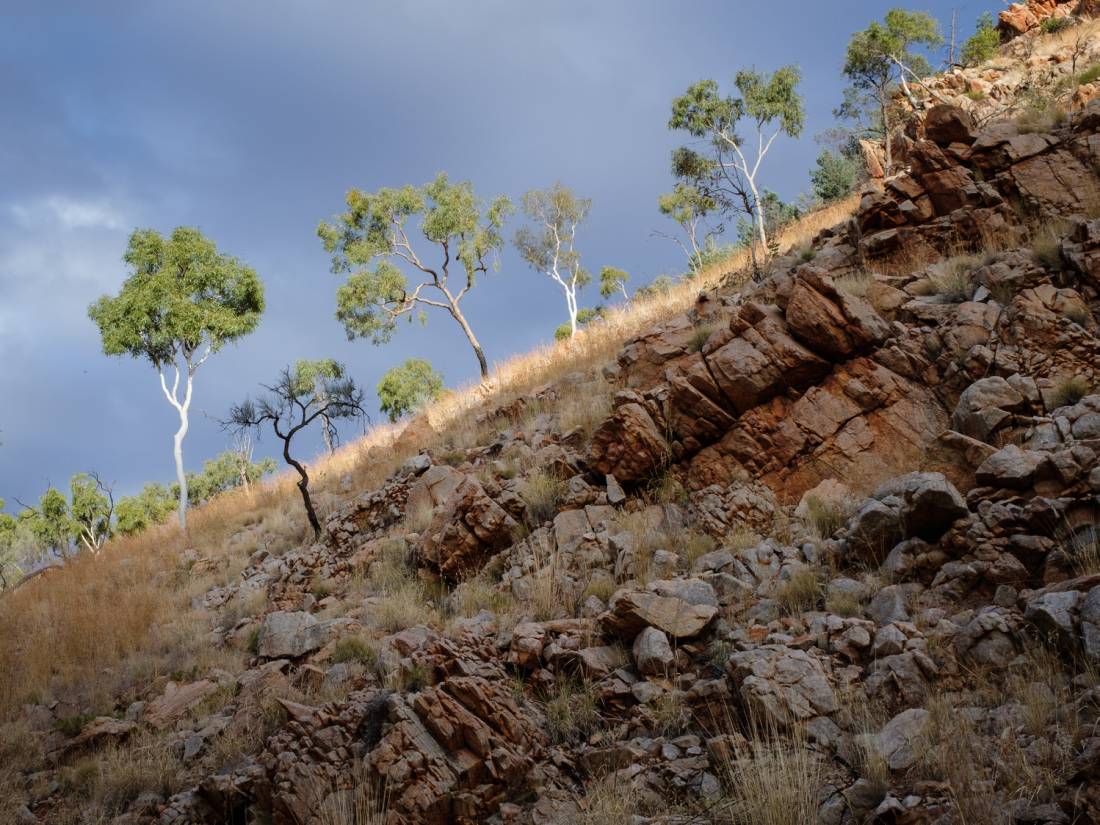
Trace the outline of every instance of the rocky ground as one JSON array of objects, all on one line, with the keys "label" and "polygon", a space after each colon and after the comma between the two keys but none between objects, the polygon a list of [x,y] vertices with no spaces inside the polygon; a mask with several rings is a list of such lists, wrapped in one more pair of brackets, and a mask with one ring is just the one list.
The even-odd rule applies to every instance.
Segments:
[{"label": "rocky ground", "polygon": [[[47,763],[28,769],[19,823],[58,821],[91,753],[113,753],[119,774],[153,738],[176,781],[159,788],[119,785],[109,822],[130,823],[657,823],[1090,823],[1100,819],[1100,103],[1094,100],[1047,132],[1003,121],[982,126],[958,107],[934,106],[906,136],[907,171],[868,191],[855,217],[773,264],[768,279],[747,289],[703,293],[694,309],[627,343],[615,361],[496,408],[409,459],[378,489],[354,491],[315,544],[255,552],[241,575],[196,597],[215,647],[243,651],[247,668],[189,673],[115,700],[115,713],[64,725],[57,705],[27,705],[20,723],[46,742]],[[200,547],[183,562],[191,572],[211,563]]]}]

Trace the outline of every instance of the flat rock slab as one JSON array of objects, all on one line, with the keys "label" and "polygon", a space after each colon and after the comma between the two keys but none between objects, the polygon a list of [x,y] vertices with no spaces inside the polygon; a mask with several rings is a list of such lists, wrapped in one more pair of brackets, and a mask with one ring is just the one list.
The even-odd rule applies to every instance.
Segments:
[{"label": "flat rock slab", "polygon": [[646,627],[655,627],[674,639],[692,638],[702,632],[716,616],[718,609],[714,605],[689,603],[683,599],[672,596],[662,596],[652,592],[625,589],[617,592],[612,598],[609,611],[601,615],[600,622],[607,631],[631,640]]}]

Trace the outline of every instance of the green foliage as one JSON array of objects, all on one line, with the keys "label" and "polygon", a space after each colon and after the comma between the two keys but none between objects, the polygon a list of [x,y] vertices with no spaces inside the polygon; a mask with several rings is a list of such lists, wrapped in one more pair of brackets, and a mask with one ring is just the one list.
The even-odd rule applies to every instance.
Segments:
[{"label": "green foliage", "polygon": [[[629,278],[629,274],[624,270],[617,268],[608,266],[604,266],[601,270],[600,275],[600,294],[604,299],[608,299],[617,292],[621,292],[626,299],[630,298],[627,294],[625,285]],[[578,322],[580,322],[580,318],[578,313]]]},{"label": "green foliage", "polygon": [[15,584],[22,575],[15,546],[18,527],[18,521],[12,516],[3,512],[4,501],[0,498],[0,591]]},{"label": "green foliage", "polygon": [[848,155],[823,148],[816,160],[815,168],[811,170],[810,175],[814,194],[823,204],[841,199],[850,194],[860,182],[862,170],[859,163]]},{"label": "green foliage", "polygon": [[153,526],[164,523],[168,519],[175,507],[175,495],[163,485],[158,483],[149,483],[144,486],[140,492],[133,496],[120,498],[115,508],[116,532],[122,535],[132,535]]},{"label": "green foliage", "polygon": [[219,253],[213,243],[194,228],[178,227],[167,239],[154,229],[134,230],[123,259],[133,271],[116,297],[103,296],[89,308],[89,315],[100,329],[104,354],[146,358],[159,368],[181,355],[187,356],[207,345],[212,351],[254,330],[264,308],[263,286],[255,271],[236,259]]},{"label": "green foliage", "polygon": [[995,55],[1000,42],[1000,37],[993,14],[987,11],[978,19],[975,32],[964,44],[960,53],[960,60],[964,65],[973,66],[989,60]]},{"label": "green foliage", "polygon": [[[775,238],[778,231],[800,217],[802,211],[794,204],[784,203],[775,192],[765,191],[761,199],[764,208],[765,220],[765,228],[769,238]],[[747,246],[753,242],[754,234],[754,225],[742,217],[738,222],[737,228],[738,246]]]},{"label": "green foliage", "polygon": [[[256,482],[264,476],[274,472],[277,465],[273,459],[266,458],[254,463],[233,450],[228,450],[205,462],[201,473],[191,473],[187,474],[189,503],[195,505],[208,500],[221,493],[237,487]],[[172,496],[179,492],[173,489]]]},{"label": "green foliage", "polygon": [[[577,319],[578,328],[586,326],[594,321],[601,319],[606,315],[603,307],[598,306],[594,308],[582,308],[578,310]],[[554,336],[556,341],[566,340],[572,337],[572,329],[570,323],[566,322],[556,326]]]},{"label": "green foliage", "polygon": [[[693,269],[698,270],[702,265],[700,257],[707,245],[713,243],[717,230],[705,228],[703,224],[707,217],[719,209],[719,204],[715,197],[704,193],[699,186],[681,181],[674,186],[673,191],[659,196],[658,201],[659,211],[679,224],[687,238],[687,244],[673,237],[684,251]],[[684,148],[674,160],[674,168],[679,162],[679,169],[688,178],[711,174],[713,170],[705,163],[700,166],[700,158]]]},{"label": "green foliage", "polygon": [[[682,131],[706,144],[710,148],[704,153],[683,146],[673,151],[673,173],[684,187],[663,205],[671,216],[685,218],[713,211],[724,212],[736,210],[759,217],[766,205],[758,196],[757,177],[763,159],[775,138],[782,134],[796,138],[802,133],[805,117],[803,101],[797,90],[802,75],[796,66],[786,66],[770,74],[741,69],[734,78],[739,96],[721,95],[717,82],[707,79],[692,84],[685,93],[673,100],[669,128]],[[746,121],[750,130],[747,138],[737,131]],[[695,239],[691,254],[697,254],[702,243]]]},{"label": "green foliage", "polygon": [[[377,344],[391,340],[398,317],[411,316],[413,308],[431,306],[456,310],[461,297],[475,286],[477,276],[488,271],[486,260],[502,247],[501,227],[513,208],[509,200],[501,195],[484,208],[469,182],[453,183],[442,173],[422,187],[383,188],[371,194],[355,188],[346,195],[346,211],[329,222],[320,222],[317,232],[327,252],[332,255],[332,271],[337,274],[349,273],[348,279],[337,291],[337,319],[343,323],[349,339],[365,337]],[[419,232],[426,243],[439,246],[443,263],[435,267],[416,252],[409,237],[410,221],[419,220]],[[456,259],[464,269],[465,283],[455,292],[448,285],[448,265]],[[421,283],[412,286],[394,260],[402,261],[417,273]],[[427,289],[435,293],[432,299],[422,293]]]},{"label": "green foliage", "polygon": [[634,297],[636,299],[648,299],[668,292],[676,285],[676,278],[667,274],[660,274],[654,278],[651,283],[636,290]]},{"label": "green foliage", "polygon": [[376,389],[380,402],[380,409],[393,422],[419,409],[422,405],[439,397],[442,392],[444,379],[442,375],[433,369],[428,360],[413,358],[387,371],[377,385]]},{"label": "green foliage", "polygon": [[1067,16],[1068,17],[1049,17],[1043,20],[1040,24],[1040,29],[1043,34],[1053,34],[1072,27],[1076,22],[1075,18]]},{"label": "green foliage", "polygon": [[94,551],[98,550],[111,534],[113,503],[110,491],[95,477],[82,472],[72,477],[70,484],[70,530],[73,538],[84,547]]},{"label": "green foliage", "polygon": [[64,556],[68,551],[72,525],[69,513],[69,505],[65,495],[51,486],[40,498],[37,507],[20,514],[26,521],[40,547],[50,552]]}]

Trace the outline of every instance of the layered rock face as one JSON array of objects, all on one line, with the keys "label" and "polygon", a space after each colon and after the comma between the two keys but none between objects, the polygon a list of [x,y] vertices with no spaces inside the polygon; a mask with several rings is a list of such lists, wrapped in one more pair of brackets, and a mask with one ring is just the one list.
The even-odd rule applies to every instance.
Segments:
[{"label": "layered rock face", "polygon": [[[1023,134],[1001,123],[979,129],[961,109],[932,108],[909,152],[907,171],[867,194],[852,220],[815,238],[811,252],[777,259],[764,283],[703,295],[695,308],[626,343],[616,361],[485,412],[475,439],[411,455],[380,489],[363,491],[329,518],[322,541],[277,555],[258,549],[238,578],[195,598],[214,617],[213,643],[250,650],[249,668],[237,675],[213,670],[131,702],[53,744],[62,763],[154,730],[167,736],[189,779],[182,793],[132,800],[116,823],[427,823],[722,822],[730,810],[764,822],[748,795],[747,764],[776,770],[798,757],[812,823],[971,823],[990,810],[1012,823],[1068,823],[1100,820],[1100,516],[1100,219],[1089,198],[1100,189],[1100,104],[1093,103],[1053,134]],[[54,804],[48,791],[25,813],[37,822]],[[334,820],[334,812],[358,805],[360,819]],[[229,613],[260,594],[260,607]],[[28,709],[45,726],[50,709]]]}]

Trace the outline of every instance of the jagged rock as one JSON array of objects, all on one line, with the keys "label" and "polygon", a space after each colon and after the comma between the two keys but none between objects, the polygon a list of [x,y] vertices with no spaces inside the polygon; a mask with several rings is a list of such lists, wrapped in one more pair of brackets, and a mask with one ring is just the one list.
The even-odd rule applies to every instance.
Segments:
[{"label": "jagged rock", "polygon": [[608,419],[604,421],[592,436],[590,451],[593,466],[600,472],[614,475],[618,481],[633,483],[648,477],[667,461],[671,451],[661,429],[643,405],[634,401],[620,404]]},{"label": "jagged rock", "polygon": [[109,717],[97,717],[85,725],[77,735],[64,745],[64,754],[69,755],[91,748],[97,748],[108,742],[118,742],[127,739],[138,727],[137,723],[127,720],[120,720]]},{"label": "jagged rock", "polygon": [[1024,450],[1013,444],[1009,444],[992,455],[979,466],[976,473],[977,481],[981,485],[1021,490],[1030,488],[1040,476],[1049,463],[1049,455],[1043,452]]},{"label": "jagged rock", "polygon": [[707,604],[693,604],[673,596],[662,596],[653,592],[630,589],[620,589],[611,598],[608,611],[600,616],[600,622],[606,631],[631,640],[646,627],[655,627],[674,639],[684,639],[696,636],[704,630],[717,615],[717,607]]},{"label": "jagged rock", "polygon": [[919,742],[928,724],[930,717],[929,712],[922,708],[912,708],[902,712],[889,721],[877,735],[877,744],[879,751],[885,759],[890,770],[899,772],[907,770],[915,764],[919,756]]},{"label": "jagged rock", "polygon": [[467,476],[454,489],[434,514],[419,552],[420,560],[437,571],[445,580],[456,581],[477,570],[487,557],[511,544],[517,523],[499,504],[489,497],[480,483],[474,478]]},{"label": "jagged rock", "polygon": [[951,483],[940,473],[915,472],[893,479],[881,485],[850,519],[847,525],[849,547],[858,553],[876,559],[883,559],[893,547],[904,539],[916,537],[929,541],[935,541],[957,520],[968,513],[965,501]]},{"label": "jagged rock", "polygon": [[1012,413],[1023,412],[1027,409],[1027,399],[1003,377],[994,376],[978,380],[963,391],[952,415],[953,426],[961,433],[979,440],[986,440],[1005,422],[1011,418]]},{"label": "jagged rock", "polygon": [[838,708],[837,699],[819,660],[804,651],[779,645],[768,645],[733,653],[727,666],[735,688],[751,712],[758,714],[757,718],[780,727],[835,712]]},{"label": "jagged rock", "polygon": [[328,632],[312,614],[299,611],[295,612],[277,611],[266,615],[259,628],[257,640],[257,654],[265,658],[296,658],[318,649],[327,641]]},{"label": "jagged rock", "polygon": [[662,676],[668,673],[674,661],[675,657],[666,635],[660,630],[654,627],[646,627],[639,633],[634,642],[632,652],[638,671],[644,675]]},{"label": "jagged rock", "polygon": [[940,104],[930,108],[925,115],[924,126],[926,138],[943,147],[956,143],[969,145],[974,142],[976,136],[973,119],[969,113],[955,106]]},{"label": "jagged rock", "polygon": [[888,326],[867,303],[858,298],[839,292],[826,273],[813,269],[804,269],[794,285],[785,311],[785,319],[793,335],[805,343],[814,351],[834,360],[843,360],[884,340],[888,332]]},{"label": "jagged rock", "polygon": [[182,686],[170,682],[163,695],[149,703],[144,710],[143,721],[155,728],[163,729],[170,726],[186,713],[199,704],[219,688],[213,681],[201,680]]}]

